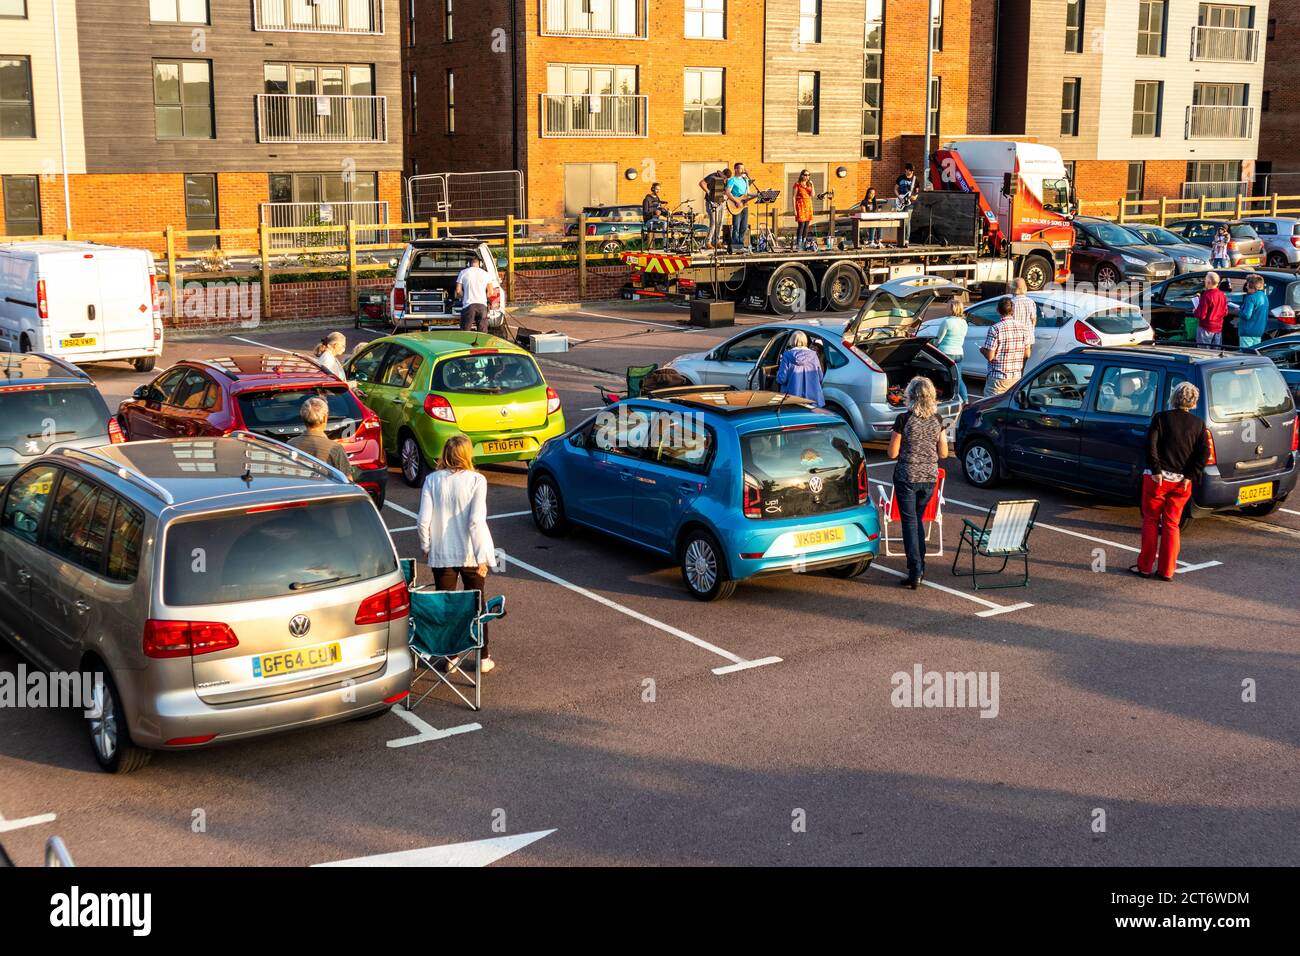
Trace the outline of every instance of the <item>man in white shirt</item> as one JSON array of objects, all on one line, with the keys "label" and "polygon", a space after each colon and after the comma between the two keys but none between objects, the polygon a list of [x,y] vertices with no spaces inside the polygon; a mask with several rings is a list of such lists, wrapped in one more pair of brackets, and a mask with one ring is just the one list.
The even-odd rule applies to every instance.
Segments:
[{"label": "man in white shirt", "polygon": [[485,333],[488,331],[488,296],[496,294],[498,287],[484,268],[482,262],[476,255],[466,259],[466,266],[457,277],[455,291],[462,303],[460,327],[462,331],[474,330]]}]

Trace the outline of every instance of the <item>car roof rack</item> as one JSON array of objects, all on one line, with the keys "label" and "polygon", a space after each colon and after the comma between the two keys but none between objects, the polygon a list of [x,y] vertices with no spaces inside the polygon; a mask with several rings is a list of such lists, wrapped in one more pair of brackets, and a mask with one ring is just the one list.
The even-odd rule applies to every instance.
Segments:
[{"label": "car roof rack", "polygon": [[58,456],[75,459],[110,472],[123,479],[141,488],[168,505],[175,505],[175,499],[164,487],[141,473],[94,450],[64,447],[55,450]]},{"label": "car roof rack", "polygon": [[303,464],[314,469],[323,475],[339,483],[352,484],[351,477],[330,465],[288,444],[266,436],[244,430],[230,432],[226,437],[252,444],[264,446],[267,450],[281,453],[296,463]]}]

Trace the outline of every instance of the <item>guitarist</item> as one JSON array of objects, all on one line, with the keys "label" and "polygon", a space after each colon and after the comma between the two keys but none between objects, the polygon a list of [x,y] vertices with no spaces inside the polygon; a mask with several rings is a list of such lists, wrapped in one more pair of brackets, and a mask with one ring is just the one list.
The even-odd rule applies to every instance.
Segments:
[{"label": "guitarist", "polygon": [[738,162],[734,166],[733,174],[726,184],[727,204],[732,216],[732,223],[730,237],[730,252],[735,253],[738,249],[747,252],[746,239],[748,231],[748,204],[757,194],[743,164]]},{"label": "guitarist", "polygon": [[[896,181],[897,208],[901,211],[907,211],[911,209],[920,191],[920,182],[912,163],[906,163],[902,173]],[[905,249],[909,244],[911,227],[910,215],[906,220],[901,221],[898,227],[899,245]]]}]

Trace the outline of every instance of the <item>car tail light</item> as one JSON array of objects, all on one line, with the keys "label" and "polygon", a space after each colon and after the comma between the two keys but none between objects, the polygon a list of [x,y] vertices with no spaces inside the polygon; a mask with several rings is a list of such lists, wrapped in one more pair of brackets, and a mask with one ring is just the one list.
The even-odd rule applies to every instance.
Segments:
[{"label": "car tail light", "polygon": [[367,409],[367,414],[363,418],[356,437],[362,440],[372,439],[378,441],[382,441],[382,424],[379,418]]},{"label": "car tail light", "polygon": [[1292,236],[1291,241],[1292,245],[1296,248],[1300,248],[1300,236]]},{"label": "car tail light", "polygon": [[743,514],[749,518],[756,518],[761,517],[761,489],[756,479],[747,474],[744,476],[743,499]]},{"label": "car tail light", "polygon": [[381,623],[399,619],[408,616],[410,608],[409,592],[406,583],[401,583],[388,588],[365,599],[359,606],[355,619],[357,625]]},{"label": "car tail light", "polygon": [[426,396],[423,406],[425,413],[432,418],[449,423],[456,423],[455,413],[449,401],[441,395],[430,394]]},{"label": "car tail light", "polygon": [[108,420],[107,429],[111,444],[117,444],[126,442],[126,438],[120,423],[116,415],[112,415]]},{"label": "car tail light", "polygon": [[852,340],[846,339],[841,343],[849,352],[855,356],[865,364],[875,373],[883,374],[883,369],[879,366],[868,356],[857,348]]},{"label": "car tail light", "polygon": [[1216,450],[1212,433],[1207,428],[1206,435],[1208,450],[1208,454],[1206,464],[1211,465],[1217,464]]},{"label": "car tail light", "polygon": [[[150,283],[151,305],[153,315],[156,319],[160,313],[160,297],[157,282],[157,278],[155,274],[150,274]],[[155,328],[155,340],[159,337],[157,328]]]},{"label": "car tail light", "polygon": [[392,293],[392,308],[394,312],[404,310],[405,306],[405,292],[404,288],[394,286]]},{"label": "car tail light", "polygon": [[859,462],[857,473],[857,481],[858,503],[860,505],[866,504],[869,499],[869,483],[867,470],[865,460]]},{"label": "car tail light", "polygon": [[143,639],[143,649],[146,656],[158,659],[191,657],[237,647],[239,642],[230,626],[221,622],[206,622],[162,620],[148,619],[145,624]]},{"label": "car tail light", "polygon": [[1274,313],[1274,317],[1278,319],[1279,322],[1290,325],[1296,325],[1296,314],[1293,308],[1289,306],[1282,306]]},{"label": "car tail light", "polygon": [[1236,240],[1230,240],[1227,245],[1228,250],[1232,251],[1236,251],[1238,247]]},{"label": "car tail light", "polygon": [[1094,346],[1100,346],[1103,344],[1100,336],[1092,328],[1082,321],[1076,321],[1074,327],[1074,333],[1076,340],[1085,345]]},{"label": "car tail light", "polygon": [[37,305],[39,318],[46,321],[49,317],[48,303],[46,289],[46,283],[44,279],[39,279],[37,283]]},{"label": "car tail light", "polygon": [[1300,451],[1300,413],[1296,417],[1295,424],[1293,428],[1291,447],[1292,452]]},{"label": "car tail light", "polygon": [[547,402],[547,416],[553,415],[560,411],[561,406],[561,402],[557,392],[553,387],[548,386],[546,390]]}]

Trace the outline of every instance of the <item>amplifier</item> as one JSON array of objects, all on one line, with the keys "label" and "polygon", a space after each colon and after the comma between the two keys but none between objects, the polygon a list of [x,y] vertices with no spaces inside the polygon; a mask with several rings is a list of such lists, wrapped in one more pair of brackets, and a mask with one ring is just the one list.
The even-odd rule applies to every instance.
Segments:
[{"label": "amplifier", "polygon": [[690,324],[694,326],[709,328],[733,326],[735,322],[735,308],[734,303],[728,301],[694,300],[691,304],[691,313]]}]

